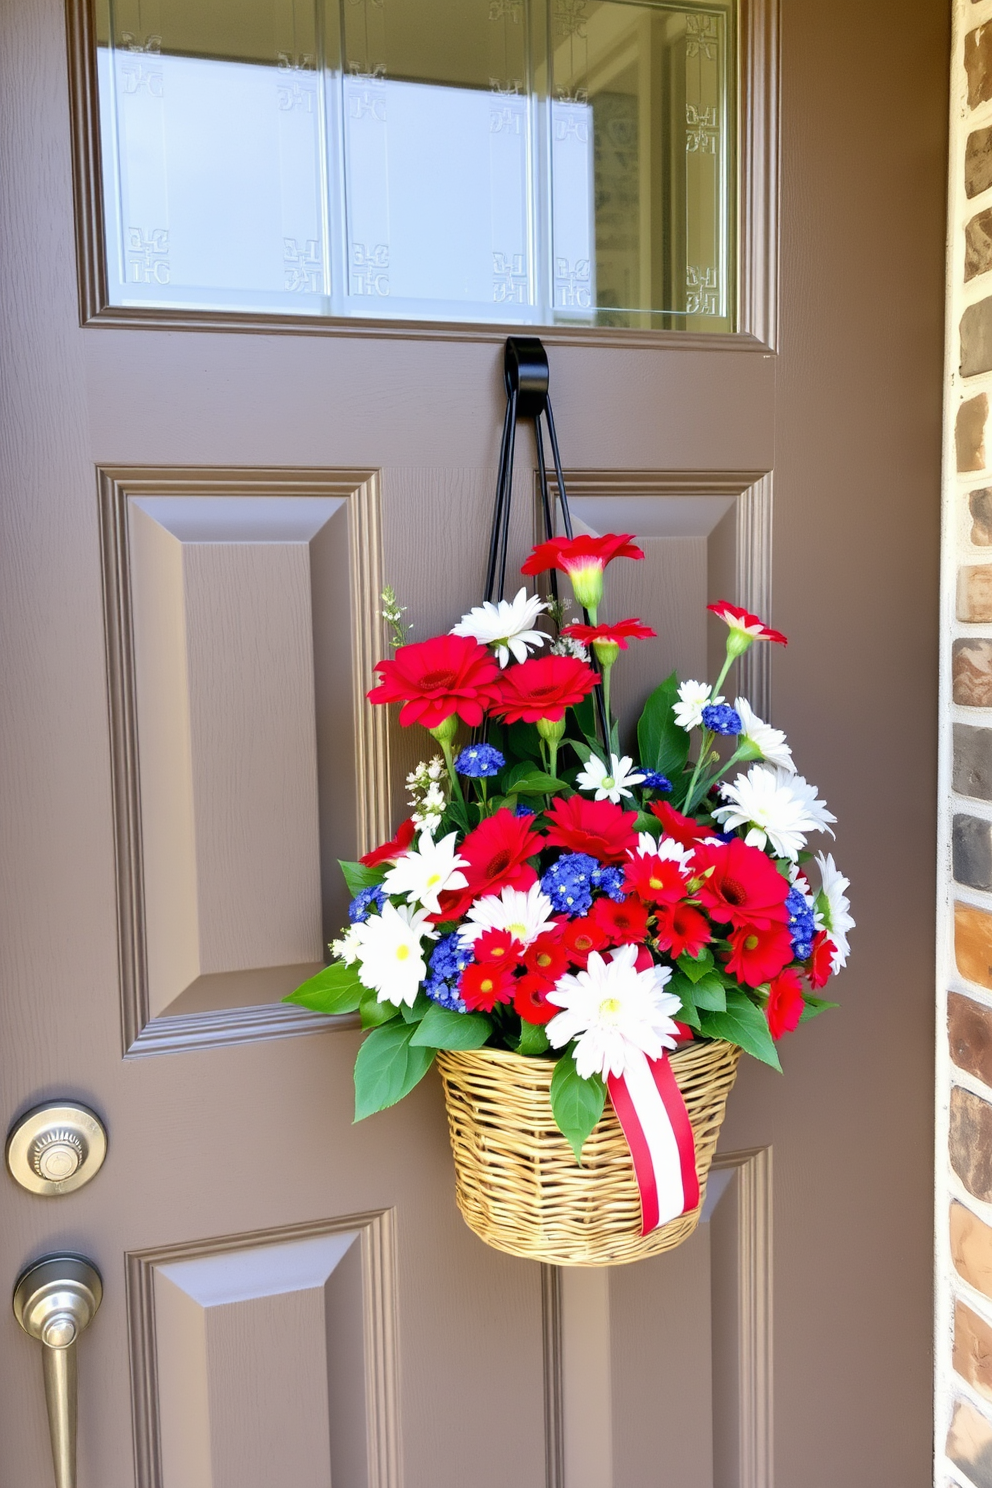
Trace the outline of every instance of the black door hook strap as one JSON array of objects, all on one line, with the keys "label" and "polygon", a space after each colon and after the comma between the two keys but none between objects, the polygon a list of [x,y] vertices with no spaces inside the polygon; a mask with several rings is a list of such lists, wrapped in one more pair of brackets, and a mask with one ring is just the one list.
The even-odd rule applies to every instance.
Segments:
[{"label": "black door hook strap", "polygon": [[[503,600],[505,589],[516,431],[520,419],[533,419],[537,454],[539,484],[545,539],[550,541],[555,535],[555,516],[549,489],[542,420],[547,427],[564,530],[570,540],[574,535],[549,390],[549,369],[546,351],[540,339],[531,337],[509,337],[505,343],[504,372],[507,400],[500,451],[485,591],[485,601]],[[601,687],[595,691],[598,718],[605,746],[609,750],[609,730]],[[550,572],[550,586],[553,599],[558,600],[557,574],[553,568]],[[588,611],[582,609],[584,623],[589,624]],[[599,669],[590,649],[590,665]]]}]

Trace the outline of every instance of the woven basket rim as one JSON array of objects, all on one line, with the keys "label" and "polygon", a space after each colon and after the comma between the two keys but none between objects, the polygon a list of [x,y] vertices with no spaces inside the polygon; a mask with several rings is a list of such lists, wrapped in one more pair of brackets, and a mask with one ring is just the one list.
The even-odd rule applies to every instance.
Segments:
[{"label": "woven basket rim", "polygon": [[[552,1058],[545,1055],[522,1055],[514,1051],[485,1046],[470,1050],[461,1050],[437,1049],[437,1057],[472,1060],[480,1058],[511,1067],[518,1065],[530,1067],[534,1066],[551,1068],[560,1061],[564,1054],[557,1054]],[[738,1048],[727,1040],[715,1038],[694,1038],[691,1042],[680,1044],[675,1050],[665,1050],[671,1061],[695,1051],[708,1050],[721,1046]]]}]

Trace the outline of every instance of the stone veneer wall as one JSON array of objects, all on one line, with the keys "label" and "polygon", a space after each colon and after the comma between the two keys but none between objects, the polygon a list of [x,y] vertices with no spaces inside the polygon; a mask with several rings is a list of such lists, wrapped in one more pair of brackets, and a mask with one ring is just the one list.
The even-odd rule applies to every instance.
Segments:
[{"label": "stone veneer wall", "polygon": [[945,644],[942,692],[942,843],[939,963],[936,1272],[936,1483],[992,1488],[992,425],[988,422],[992,392],[992,0],[953,0],[955,29],[951,85],[942,629]]}]

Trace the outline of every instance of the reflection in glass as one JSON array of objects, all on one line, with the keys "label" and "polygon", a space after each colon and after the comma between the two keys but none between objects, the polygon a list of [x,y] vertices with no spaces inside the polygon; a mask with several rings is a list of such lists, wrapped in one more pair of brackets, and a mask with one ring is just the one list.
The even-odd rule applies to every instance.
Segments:
[{"label": "reflection in glass", "polygon": [[112,303],[291,312],[335,316],[728,330],[734,328],[735,147],[734,0],[702,6],[645,0],[101,0],[98,58],[108,271]]}]

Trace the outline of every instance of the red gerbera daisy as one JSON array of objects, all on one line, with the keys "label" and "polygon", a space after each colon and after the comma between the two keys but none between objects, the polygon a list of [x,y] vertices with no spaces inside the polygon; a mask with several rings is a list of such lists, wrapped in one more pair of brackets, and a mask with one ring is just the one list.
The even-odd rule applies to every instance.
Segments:
[{"label": "red gerbera daisy", "polygon": [[445,635],[422,642],[398,648],[393,659],[380,661],[375,668],[383,680],[366,695],[375,704],[404,702],[399,717],[402,726],[419,723],[428,728],[436,728],[454,713],[472,728],[481,724],[485,710],[499,699],[499,664],[488,650],[472,637]]},{"label": "red gerbera daisy", "polygon": [[715,835],[715,828],[698,823],[695,819],[685,815],[666,802],[651,802],[649,808],[662,824],[664,835],[671,837],[687,848],[692,848],[701,840]]},{"label": "red gerbera daisy", "polygon": [[825,986],[833,971],[833,957],[837,949],[824,930],[820,930],[814,938],[811,955],[806,964],[806,972],[812,988],[818,990]]},{"label": "red gerbera daisy", "polygon": [[559,926],[540,934],[524,952],[523,960],[526,970],[553,983],[567,971],[569,958],[562,943],[562,932]]},{"label": "red gerbera daisy", "polygon": [[563,628],[563,633],[576,639],[585,645],[595,645],[599,643],[605,643],[621,649],[628,649],[628,640],[634,638],[648,638],[655,637],[657,633],[637,619],[628,619],[609,624],[590,625],[572,624]]},{"label": "red gerbera daisy", "polygon": [[501,676],[500,697],[492,706],[493,713],[508,723],[521,721],[535,723],[543,719],[558,723],[563,718],[566,708],[578,705],[597,684],[599,679],[590,666],[575,657],[549,656],[532,659],[506,669]]},{"label": "red gerbera daisy", "polygon": [[697,957],[700,951],[712,938],[711,928],[705,915],[691,905],[683,904],[665,905],[658,909],[656,923],[656,936],[659,948],[668,951],[674,959],[685,953],[693,957]]},{"label": "red gerbera daisy", "polygon": [[638,895],[643,902],[650,905],[663,904],[673,904],[686,896],[686,880],[676,863],[670,859],[663,859],[655,854],[648,855],[637,853],[624,867],[625,887]]},{"label": "red gerbera daisy", "polygon": [[643,559],[644,552],[631,542],[632,534],[609,534],[594,536],[584,534],[578,537],[552,539],[536,546],[522,567],[523,575],[537,574],[550,569],[557,569],[569,575],[576,598],[585,609],[596,609],[602,597],[603,571],[606,565],[616,557]]},{"label": "red gerbera daisy", "polygon": [[569,961],[581,968],[586,968],[590,952],[594,950],[601,951],[608,945],[608,938],[601,927],[588,917],[581,917],[566,923],[563,927],[562,942]]},{"label": "red gerbera daisy", "polygon": [[473,951],[476,960],[481,963],[492,964],[501,964],[514,966],[519,962],[520,946],[508,930],[491,928],[484,931],[474,942]]},{"label": "red gerbera daisy", "polygon": [[490,1012],[497,1003],[508,1004],[513,1000],[515,981],[511,967],[489,963],[483,964],[472,962],[463,970],[459,984],[459,991],[469,1010]]},{"label": "red gerbera daisy", "polygon": [[412,843],[416,828],[412,817],[403,821],[397,829],[395,837],[364,855],[359,860],[363,865],[372,867],[387,861],[394,861],[404,854]]},{"label": "red gerbera daisy", "polygon": [[[555,798],[545,814],[552,827],[545,839],[548,846],[562,846],[574,852],[589,854],[604,863],[618,863],[624,860],[629,850],[637,846],[636,812],[626,812],[609,800],[591,801],[577,794],[567,799],[560,797]],[[464,846],[458,850],[464,854]]]},{"label": "red gerbera daisy", "polygon": [[732,930],[729,936],[732,951],[726,965],[727,971],[749,986],[756,987],[775,978],[792,959],[793,953],[790,935],[787,926],[776,924],[766,927],[745,923]]},{"label": "red gerbera daisy", "polygon": [[547,995],[554,987],[554,982],[534,973],[527,973],[516,980],[514,988],[514,1007],[521,1019],[531,1024],[544,1025],[561,1009],[547,1001]]},{"label": "red gerbera daisy", "polygon": [[458,849],[465,862],[461,870],[466,879],[465,888],[444,892],[440,897],[440,920],[459,919],[479,895],[497,893],[505,886],[526,890],[536,881],[537,875],[526,859],[542,850],[545,841],[532,827],[533,818],[517,816],[504,806],[468,834]]},{"label": "red gerbera daisy", "polygon": [[636,897],[631,896],[618,903],[607,897],[600,898],[593,904],[589,918],[601,928],[611,944],[617,946],[625,944],[644,942],[648,932],[648,911]]},{"label": "red gerbera daisy", "polygon": [[786,1033],[794,1030],[800,1021],[804,1008],[801,979],[798,970],[789,966],[771,981],[766,1013],[772,1039],[778,1040]]},{"label": "red gerbera daisy", "polygon": [[764,928],[773,923],[787,922],[788,912],[784,904],[790,885],[763,852],[736,838],[725,844],[699,845],[693,856],[693,870],[700,875],[706,873],[697,890],[697,897],[714,919],[738,925],[746,923]]},{"label": "red gerbera daisy", "polygon": [[755,639],[767,640],[785,645],[788,639],[781,633],[767,626],[756,616],[744,609],[724,601],[706,606],[708,610],[714,613],[727,624],[730,629],[739,633],[742,638],[747,638],[747,646]]}]

